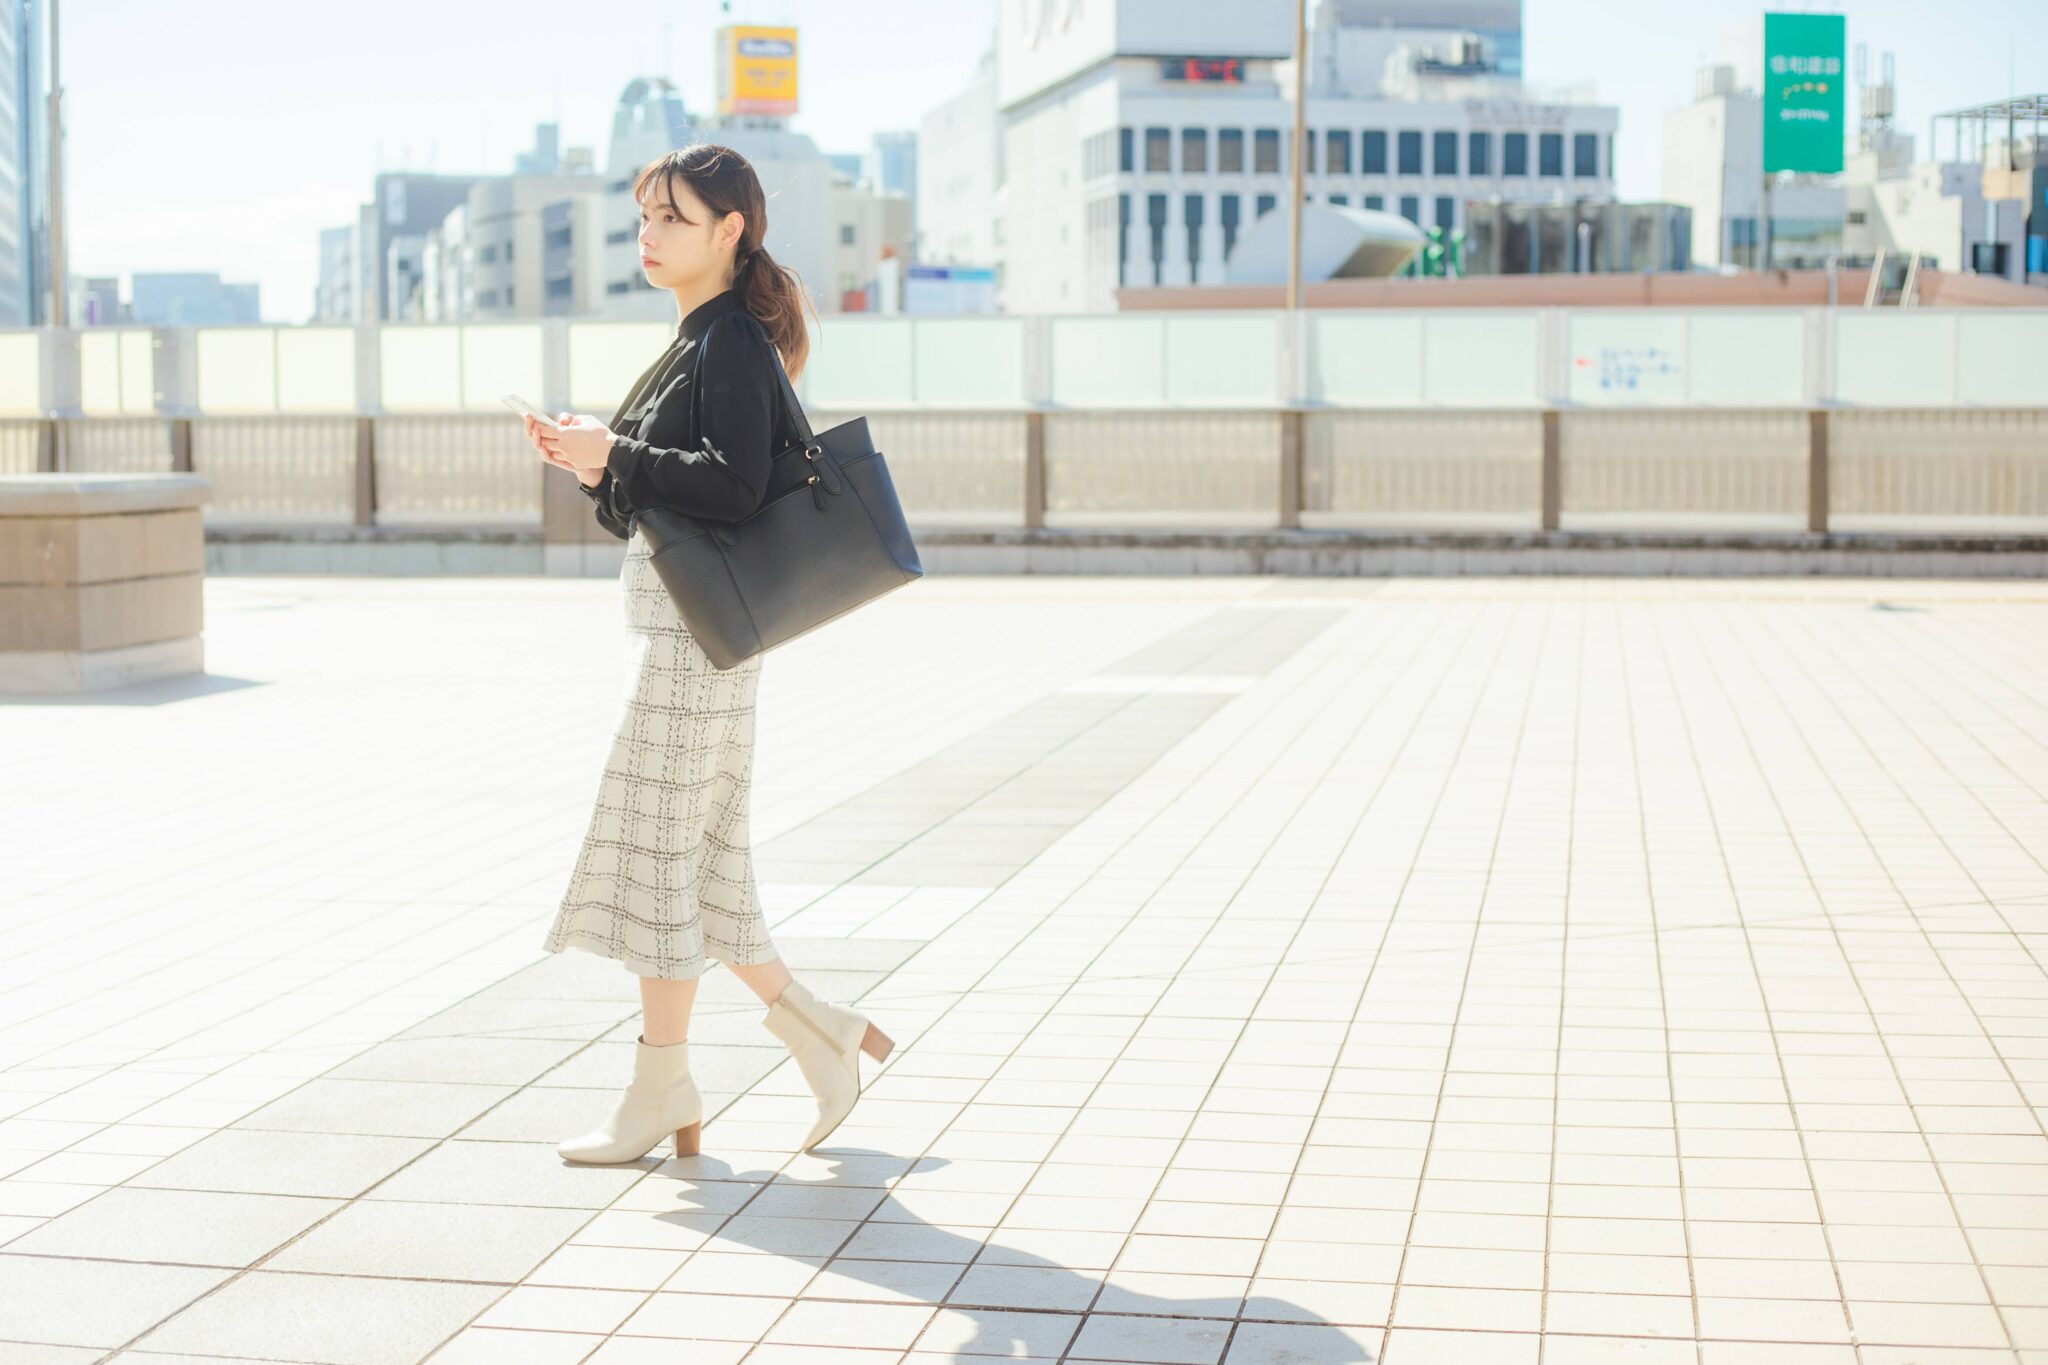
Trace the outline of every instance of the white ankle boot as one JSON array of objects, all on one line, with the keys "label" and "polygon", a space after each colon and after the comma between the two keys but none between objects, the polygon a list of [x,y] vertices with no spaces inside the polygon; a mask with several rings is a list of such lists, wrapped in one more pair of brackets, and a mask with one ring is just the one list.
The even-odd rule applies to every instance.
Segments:
[{"label": "white ankle boot", "polygon": [[636,1161],[673,1132],[676,1156],[693,1156],[699,1153],[703,1104],[688,1068],[687,1041],[663,1046],[649,1045],[637,1037],[633,1077],[612,1115],[598,1129],[558,1144],[557,1152],[568,1160],[591,1163],[610,1163]]},{"label": "white ankle boot", "polygon": [[801,1144],[806,1151],[825,1139],[847,1116],[860,1092],[859,1053],[864,1051],[879,1062],[887,1057],[894,1043],[855,1008],[820,1001],[800,983],[791,981],[769,1008],[763,1024],[787,1046],[819,1103],[819,1117]]}]

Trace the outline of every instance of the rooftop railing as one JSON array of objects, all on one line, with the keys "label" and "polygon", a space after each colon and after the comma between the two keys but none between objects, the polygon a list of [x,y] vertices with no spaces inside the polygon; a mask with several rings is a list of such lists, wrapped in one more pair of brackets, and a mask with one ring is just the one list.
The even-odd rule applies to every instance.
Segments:
[{"label": "rooftop railing", "polygon": [[[818,427],[866,413],[915,523],[926,526],[1255,528],[1708,526],[1747,529],[2044,529],[2048,512],[2048,309],[1870,310],[1716,308],[1182,312],[1051,317],[827,317],[798,388]],[[0,331],[0,470],[197,470],[214,482],[208,525],[542,527],[572,538],[599,534],[563,474],[540,465],[498,396],[517,391],[547,407],[610,416],[632,381],[668,340],[673,324],[550,319],[536,322]]]}]

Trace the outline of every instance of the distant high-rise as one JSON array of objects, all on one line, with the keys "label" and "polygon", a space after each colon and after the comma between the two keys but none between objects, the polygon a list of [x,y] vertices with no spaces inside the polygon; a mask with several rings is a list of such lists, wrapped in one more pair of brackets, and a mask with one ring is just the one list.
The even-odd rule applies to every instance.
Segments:
[{"label": "distant high-rise", "polygon": [[0,0],[0,326],[40,325],[49,313],[49,218],[47,44],[47,9],[42,0]]}]

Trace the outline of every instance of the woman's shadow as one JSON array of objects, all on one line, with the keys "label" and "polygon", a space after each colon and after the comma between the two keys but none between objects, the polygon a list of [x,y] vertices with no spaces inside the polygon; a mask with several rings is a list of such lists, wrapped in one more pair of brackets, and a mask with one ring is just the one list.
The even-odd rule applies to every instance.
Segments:
[{"label": "woman's shadow", "polygon": [[[818,1242],[792,1226],[810,1219],[858,1222],[855,1231],[834,1241],[821,1269],[886,1290],[873,1301],[933,1306],[967,1319],[940,1343],[919,1342],[918,1352],[950,1352],[962,1362],[1004,1357],[1059,1359],[1090,1344],[1080,1340],[1089,1314],[1182,1320],[1196,1337],[1213,1327],[1218,1361],[1228,1340],[1230,1365],[1348,1365],[1377,1359],[1356,1337],[1380,1330],[1376,1325],[1345,1328],[1269,1294],[1171,1299],[1107,1284],[1110,1271],[1082,1272],[1000,1242],[1005,1229],[996,1227],[983,1242],[916,1217],[897,1195],[904,1175],[938,1170],[951,1163],[940,1157],[909,1159],[870,1149],[840,1147],[807,1154],[829,1172],[820,1179],[793,1178],[784,1173],[736,1168],[714,1154],[662,1161],[652,1174],[674,1186],[675,1209],[663,1209],[655,1191],[652,1217],[711,1234],[700,1250],[733,1250],[816,1260]],[[1035,1272],[1028,1302],[990,1301],[969,1288],[974,1268]],[[952,1268],[945,1293],[931,1299],[908,1293],[891,1272],[908,1260]],[[831,1191],[874,1192],[877,1202],[863,1214],[851,1213],[864,1199],[834,1200]],[[874,1228],[886,1228],[872,1248],[855,1247]],[[1114,1358],[1138,1360],[1121,1345]],[[771,1207],[747,1216],[766,1197]],[[1002,1252],[994,1261],[984,1255],[992,1247]],[[807,1202],[820,1207],[808,1216],[802,1209]]]}]

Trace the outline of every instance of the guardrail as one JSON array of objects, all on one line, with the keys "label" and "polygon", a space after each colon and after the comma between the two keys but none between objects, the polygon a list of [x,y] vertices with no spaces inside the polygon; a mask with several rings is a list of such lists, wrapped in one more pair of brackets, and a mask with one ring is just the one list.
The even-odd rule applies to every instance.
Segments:
[{"label": "guardrail", "polygon": [[[2048,529],[2048,309],[1886,311],[1724,308],[1190,313],[988,318],[828,317],[799,387],[817,425],[867,414],[917,524],[936,527],[1414,528],[1538,530],[1621,527],[1781,530]],[[531,528],[553,541],[602,537],[563,474],[538,464],[497,395],[518,390],[549,407],[608,413],[672,328],[669,323],[540,322],[0,332],[0,470],[197,470],[214,482],[209,526]]]}]

